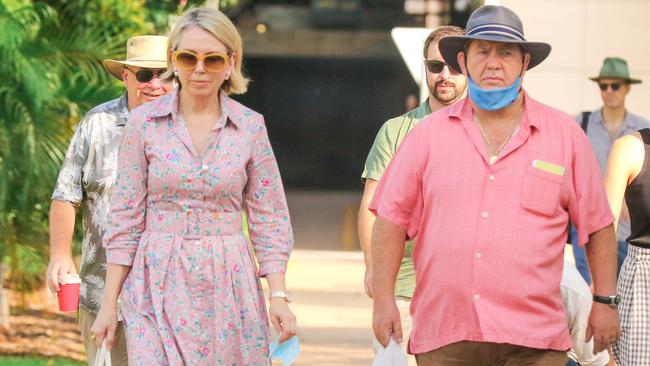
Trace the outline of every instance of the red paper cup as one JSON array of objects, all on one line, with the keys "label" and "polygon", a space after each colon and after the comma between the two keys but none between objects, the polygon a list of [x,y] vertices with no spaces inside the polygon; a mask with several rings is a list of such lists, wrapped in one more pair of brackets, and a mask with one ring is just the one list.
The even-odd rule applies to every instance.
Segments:
[{"label": "red paper cup", "polygon": [[59,310],[63,312],[74,312],[78,311],[79,304],[80,288],[80,278],[76,275],[67,275],[64,279],[63,283],[61,283],[60,288],[58,295]]}]

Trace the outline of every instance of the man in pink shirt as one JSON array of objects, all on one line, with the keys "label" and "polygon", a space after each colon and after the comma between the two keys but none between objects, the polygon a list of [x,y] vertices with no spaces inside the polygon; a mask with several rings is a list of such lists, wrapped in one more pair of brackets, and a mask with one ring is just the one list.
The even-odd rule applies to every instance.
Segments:
[{"label": "man in pink shirt", "polygon": [[571,117],[532,99],[521,87],[525,72],[543,61],[550,52],[550,44],[525,41],[521,21],[515,13],[503,6],[483,6],[473,13],[467,24],[467,35],[442,38],[439,44],[441,54],[449,66],[467,76],[469,97],[426,118],[405,139],[378,185],[370,209],[377,215],[372,242],[374,312],[373,325],[376,337],[385,347],[391,335],[401,342],[402,334],[399,315],[393,296],[394,283],[406,239],[417,237],[413,257],[417,280],[411,306],[414,326],[409,341],[409,352],[415,354],[419,365],[565,365],[567,351],[571,346],[559,285],[562,276],[564,243],[569,218],[578,229],[579,244],[586,245],[592,271],[595,294],[607,298],[609,304],[595,302],[591,311],[586,338],[594,340],[594,352],[600,352],[620,336],[615,279],[616,253],[612,215],[607,202],[598,165],[587,138]]}]

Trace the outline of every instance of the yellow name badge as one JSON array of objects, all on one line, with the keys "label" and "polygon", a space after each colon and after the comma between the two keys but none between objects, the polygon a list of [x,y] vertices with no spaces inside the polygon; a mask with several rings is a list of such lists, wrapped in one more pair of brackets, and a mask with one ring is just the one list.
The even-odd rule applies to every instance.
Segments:
[{"label": "yellow name badge", "polygon": [[561,176],[565,175],[564,174],[565,168],[561,166],[551,163],[540,160],[533,160],[532,165],[536,168],[549,173]]}]

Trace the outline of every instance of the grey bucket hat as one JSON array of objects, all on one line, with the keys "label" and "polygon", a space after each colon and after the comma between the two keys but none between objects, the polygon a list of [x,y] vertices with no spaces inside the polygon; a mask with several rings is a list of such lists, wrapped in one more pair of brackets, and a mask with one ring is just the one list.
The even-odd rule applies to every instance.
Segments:
[{"label": "grey bucket hat", "polygon": [[466,36],[448,36],[439,40],[439,49],[443,58],[448,65],[457,72],[461,71],[460,67],[457,60],[457,54],[464,50],[466,43],[472,40],[482,40],[520,44],[530,55],[530,62],[527,69],[531,69],[541,63],[550,54],[551,48],[550,44],[539,42],[529,42],[524,37],[523,26],[519,17],[511,10],[503,6],[486,5],[479,8],[472,13],[467,23],[466,32]]}]

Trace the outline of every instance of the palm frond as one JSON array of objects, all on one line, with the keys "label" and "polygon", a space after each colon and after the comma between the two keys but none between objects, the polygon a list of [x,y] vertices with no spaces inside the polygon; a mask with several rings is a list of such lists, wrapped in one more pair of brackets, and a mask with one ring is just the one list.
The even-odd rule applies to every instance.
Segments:
[{"label": "palm frond", "polygon": [[[116,42],[107,40],[106,33],[101,30],[92,32],[74,27],[63,27],[58,30],[58,35],[47,40],[47,46],[35,50],[32,57],[42,60],[49,69],[57,70],[62,80],[81,77],[88,83],[96,84],[100,81],[106,81],[105,77],[107,73],[101,64],[104,59],[116,57],[121,46]],[[48,33],[47,28],[43,33]]]},{"label": "palm frond", "polygon": [[70,102],[75,104],[79,110],[83,111],[84,113],[93,107],[108,100],[114,99],[123,93],[123,85],[105,71],[97,80],[89,81],[85,79],[82,75],[77,75],[73,77],[63,80],[62,88],[65,92],[65,96]]},{"label": "palm frond", "polygon": [[0,102],[2,118],[7,125],[6,128],[11,129],[13,125],[18,123],[21,121],[26,121],[30,124],[32,115],[30,111],[29,106],[24,103],[24,99],[20,94],[17,87],[9,85],[4,86],[0,86]]},{"label": "palm frond", "polygon": [[[101,61],[107,58],[119,58],[123,56],[123,46],[127,37],[137,33],[141,34],[149,29],[144,16],[144,0],[125,1],[121,0],[80,0],[60,2],[50,1],[51,7],[39,1],[17,0],[0,0],[0,81],[0,153],[0,251],[9,258],[12,271],[10,282],[35,284],[41,280],[28,273],[44,273],[44,268],[23,269],[22,262],[37,263],[47,242],[47,210],[52,189],[66,151],[73,129],[82,114],[93,106],[118,96],[122,88],[103,68]],[[111,22],[98,22],[97,19],[111,19]]]}]

